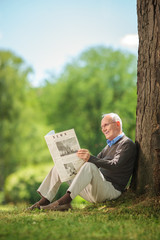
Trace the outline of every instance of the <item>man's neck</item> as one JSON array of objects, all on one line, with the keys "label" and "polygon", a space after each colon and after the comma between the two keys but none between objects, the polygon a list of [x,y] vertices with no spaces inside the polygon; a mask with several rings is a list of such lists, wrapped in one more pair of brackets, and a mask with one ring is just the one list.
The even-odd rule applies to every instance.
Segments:
[{"label": "man's neck", "polygon": [[110,147],[116,143],[118,141],[124,136],[124,133],[122,132],[118,135],[114,138],[115,139],[109,140],[108,138],[107,143],[109,146]]},{"label": "man's neck", "polygon": [[123,133],[122,131],[120,132],[119,132],[111,139],[107,139],[107,140],[111,141],[115,139],[117,137]]}]

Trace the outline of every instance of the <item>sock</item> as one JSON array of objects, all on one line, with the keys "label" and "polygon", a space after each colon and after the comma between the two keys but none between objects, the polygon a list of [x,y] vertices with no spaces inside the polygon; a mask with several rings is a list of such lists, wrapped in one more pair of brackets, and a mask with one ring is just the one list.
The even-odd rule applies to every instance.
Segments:
[{"label": "sock", "polygon": [[72,198],[70,196],[70,192],[67,192],[67,193],[58,200],[57,200],[60,206],[61,205],[62,205],[70,203],[72,200]]},{"label": "sock", "polygon": [[40,206],[48,205],[50,202],[49,200],[43,197],[38,201],[40,202],[38,202]]}]

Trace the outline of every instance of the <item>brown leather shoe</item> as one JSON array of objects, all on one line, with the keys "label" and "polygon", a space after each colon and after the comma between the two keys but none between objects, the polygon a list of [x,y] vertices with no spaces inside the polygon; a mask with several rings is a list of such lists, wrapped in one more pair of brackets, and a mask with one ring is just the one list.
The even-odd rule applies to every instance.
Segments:
[{"label": "brown leather shoe", "polygon": [[56,201],[46,206],[40,206],[40,209],[54,211],[66,211],[70,209],[72,209],[72,207],[70,203],[61,205],[60,206],[58,201]]},{"label": "brown leather shoe", "polygon": [[31,211],[37,208],[38,209],[40,209],[40,205],[39,202],[36,202],[36,203],[26,209],[26,211]]},{"label": "brown leather shoe", "polygon": [[40,206],[45,206],[49,204],[50,203],[49,200],[43,197],[41,199],[30,207],[27,208],[26,211],[31,211],[37,208],[38,209],[40,209]]}]

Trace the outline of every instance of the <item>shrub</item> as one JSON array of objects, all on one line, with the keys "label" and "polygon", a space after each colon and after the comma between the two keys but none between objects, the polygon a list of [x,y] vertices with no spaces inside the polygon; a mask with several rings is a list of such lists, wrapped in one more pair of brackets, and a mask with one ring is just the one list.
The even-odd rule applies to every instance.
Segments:
[{"label": "shrub", "polygon": [[[33,203],[39,200],[40,199],[39,195],[36,191],[48,172],[49,172],[52,166],[50,165],[46,165],[42,164],[44,165],[34,165],[21,169],[14,173],[8,176],[5,183],[5,188],[4,192],[5,196],[5,201],[8,202],[15,202],[13,203],[22,202],[28,202]],[[62,196],[65,192],[68,186],[66,183],[63,183],[60,188],[57,194],[55,199],[56,199]]]}]

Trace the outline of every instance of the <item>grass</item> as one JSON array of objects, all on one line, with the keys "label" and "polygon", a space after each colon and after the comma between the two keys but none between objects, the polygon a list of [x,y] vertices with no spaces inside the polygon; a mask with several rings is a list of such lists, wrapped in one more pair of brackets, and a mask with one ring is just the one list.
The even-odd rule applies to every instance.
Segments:
[{"label": "grass", "polygon": [[106,202],[105,204],[79,204],[73,203],[73,210],[66,212],[44,212],[37,210],[30,212],[24,212],[26,205],[6,205],[0,206],[0,240],[31,240],[55,240],[59,239],[64,240],[73,240],[77,239],[84,240],[129,240],[160,240],[160,198],[153,198],[149,199],[137,198],[125,194],[115,201]]}]

